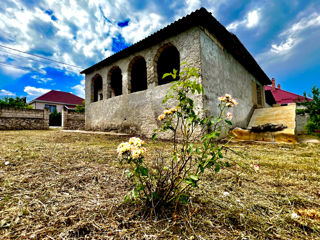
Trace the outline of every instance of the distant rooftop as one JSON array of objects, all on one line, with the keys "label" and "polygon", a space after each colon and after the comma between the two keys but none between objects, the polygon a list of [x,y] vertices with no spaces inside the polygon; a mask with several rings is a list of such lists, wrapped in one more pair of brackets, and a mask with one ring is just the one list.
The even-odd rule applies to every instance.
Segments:
[{"label": "distant rooftop", "polygon": [[81,105],[84,99],[73,94],[72,93],[54,90],[52,90],[45,94],[44,94],[37,98],[31,101],[30,103],[32,103],[36,101],[51,102],[64,104],[73,105]]},{"label": "distant rooftop", "polygon": [[[286,91],[281,89],[280,85],[279,83],[277,87],[275,87],[275,81],[276,80],[272,79],[272,85],[270,86],[266,86],[264,87],[265,91],[266,91],[266,95],[270,93],[271,93],[277,105],[278,104],[284,104],[293,103],[302,102],[306,101],[304,97],[300,95],[290,92]],[[307,98],[310,101],[313,99]],[[270,92],[267,93],[267,90],[268,91]]]}]

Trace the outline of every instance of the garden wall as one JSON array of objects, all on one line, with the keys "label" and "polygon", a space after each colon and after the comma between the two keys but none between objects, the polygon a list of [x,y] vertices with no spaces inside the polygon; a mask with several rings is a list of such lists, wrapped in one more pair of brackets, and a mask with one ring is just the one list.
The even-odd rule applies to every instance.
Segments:
[{"label": "garden wall", "polygon": [[306,125],[309,119],[310,118],[308,114],[296,114],[296,133],[298,134],[302,134],[307,133],[307,132],[305,128]]},{"label": "garden wall", "polygon": [[43,110],[27,109],[22,109],[6,108],[0,107],[0,130],[40,130],[49,129],[49,112],[47,109]]},{"label": "garden wall", "polygon": [[62,128],[66,130],[81,130],[85,129],[85,114],[83,113],[79,113],[71,111],[65,110],[63,110],[62,113]]}]

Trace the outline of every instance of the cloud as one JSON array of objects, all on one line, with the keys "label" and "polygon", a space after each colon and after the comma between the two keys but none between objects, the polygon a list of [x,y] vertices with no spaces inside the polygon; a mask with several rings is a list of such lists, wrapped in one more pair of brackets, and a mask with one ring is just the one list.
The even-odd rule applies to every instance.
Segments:
[{"label": "cloud", "polygon": [[11,92],[4,89],[0,89],[0,96],[15,96],[16,94]]},{"label": "cloud", "polygon": [[30,77],[38,81],[37,82],[37,83],[41,83],[45,84],[50,81],[53,81],[53,79],[51,78],[40,77],[36,75],[34,75]]},{"label": "cloud", "polygon": [[195,10],[200,8],[201,6],[201,0],[188,0],[184,1],[186,2],[187,9],[186,9],[188,13],[189,13]]},{"label": "cloud", "polygon": [[30,86],[26,86],[24,89],[24,93],[25,92],[29,95],[27,96],[28,100],[31,99],[36,98],[52,90],[48,89],[40,88],[38,88]]},{"label": "cloud", "polygon": [[[289,66],[293,67],[293,64],[297,64],[297,59],[305,64],[308,62],[307,57],[303,62],[303,58],[309,55],[309,59],[314,54],[312,49],[315,49],[320,46],[319,40],[320,36],[320,13],[307,9],[299,14],[292,22],[288,24],[286,28],[280,32],[273,42],[272,42],[267,50],[258,55],[257,59],[264,67],[269,68],[276,66],[280,66],[279,64],[284,63],[283,67],[286,68]],[[303,45],[308,47],[302,47]]]},{"label": "cloud", "polygon": [[256,9],[251,11],[250,11],[244,19],[240,21],[235,21],[229,24],[226,28],[230,31],[235,31],[240,27],[244,27],[248,29],[254,28],[254,27],[258,26],[259,22],[261,18],[261,14],[260,9]]},{"label": "cloud", "polygon": [[85,80],[81,80],[80,83],[81,84],[76,85],[70,89],[76,90],[75,91],[75,94],[83,98],[85,98]]}]

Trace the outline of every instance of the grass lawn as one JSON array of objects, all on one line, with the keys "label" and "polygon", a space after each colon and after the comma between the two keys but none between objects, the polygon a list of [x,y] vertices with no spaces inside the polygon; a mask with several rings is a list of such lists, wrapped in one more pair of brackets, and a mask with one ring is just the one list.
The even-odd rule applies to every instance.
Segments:
[{"label": "grass lawn", "polygon": [[[247,157],[241,160],[252,168],[252,164],[259,164],[260,168],[258,172],[243,170],[239,167],[230,168],[238,177],[226,169],[217,174],[209,171],[203,178],[199,188],[193,192],[190,205],[181,209],[179,217],[174,221],[170,215],[163,219],[150,219],[139,214],[139,206],[123,204],[123,197],[130,189],[130,184],[123,175],[124,167],[119,165],[115,149],[119,143],[128,138],[93,134],[66,133],[50,130],[52,131],[0,131],[0,239],[147,239],[320,239],[320,144],[285,145],[279,144],[249,144],[239,143],[230,145],[235,149],[242,152]],[[166,142],[154,144],[147,140],[148,155],[151,159],[155,151],[171,146]]]}]

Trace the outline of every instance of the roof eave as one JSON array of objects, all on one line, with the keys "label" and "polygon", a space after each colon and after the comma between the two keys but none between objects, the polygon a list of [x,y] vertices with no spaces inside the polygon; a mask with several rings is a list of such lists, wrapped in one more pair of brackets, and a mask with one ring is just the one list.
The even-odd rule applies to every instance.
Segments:
[{"label": "roof eave", "polygon": [[201,26],[209,30],[209,32],[213,33],[224,47],[234,56],[236,60],[246,68],[250,72],[254,75],[261,84],[266,85],[271,84],[271,81],[252,56],[237,37],[231,33],[221,24],[205,9],[202,8],[184,17],[154,33],[148,37],[126,48],[80,72],[82,74],[87,74],[101,68],[102,67],[112,63],[129,55],[147,48],[170,37],[178,34],[192,27]]}]

